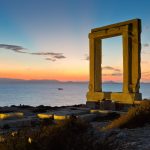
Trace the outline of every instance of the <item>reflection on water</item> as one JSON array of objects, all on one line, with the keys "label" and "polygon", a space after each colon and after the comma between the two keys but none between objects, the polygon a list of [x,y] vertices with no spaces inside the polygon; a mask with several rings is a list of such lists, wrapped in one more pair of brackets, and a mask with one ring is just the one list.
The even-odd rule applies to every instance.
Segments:
[{"label": "reflection on water", "polygon": [[[70,105],[77,104],[86,103],[86,95],[88,88],[88,84],[86,83],[71,83],[67,84],[67,83],[47,84],[43,83],[43,84],[34,83],[34,84],[29,83],[25,84],[18,83],[20,84],[0,84],[0,106],[15,105],[23,104],[27,105],[31,105],[35,106],[40,105],[48,105],[55,106]],[[122,88],[122,84],[104,84],[103,87],[103,91],[116,91],[120,92]],[[142,92],[143,98],[150,98],[150,84],[141,84],[141,88],[140,91]],[[58,90],[59,88],[64,89],[62,90]]]}]

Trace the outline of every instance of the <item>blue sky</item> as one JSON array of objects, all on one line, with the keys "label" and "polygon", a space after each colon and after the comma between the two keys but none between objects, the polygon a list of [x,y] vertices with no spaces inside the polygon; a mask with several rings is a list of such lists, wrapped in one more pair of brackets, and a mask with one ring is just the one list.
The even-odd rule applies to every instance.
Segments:
[{"label": "blue sky", "polygon": [[[149,63],[150,21],[150,1],[146,0],[128,0],[124,1],[116,0],[0,0],[1,3],[0,8],[0,44],[20,46],[28,53],[17,53],[5,47],[1,47],[0,52],[0,69],[1,77],[18,78],[22,78],[29,79],[33,78],[38,79],[46,79],[73,80],[88,80],[89,72],[88,61],[85,60],[89,52],[88,34],[92,28],[99,27],[106,25],[137,18],[142,19],[142,64],[143,80],[150,81],[150,71],[148,68]],[[104,56],[103,66],[110,66],[122,70],[122,65],[118,66],[122,63],[114,62],[115,57],[118,61],[122,61],[120,58],[121,54],[120,49],[122,49],[121,44],[121,38],[109,40],[105,40],[103,46],[105,51],[103,52]],[[51,54],[47,55],[30,54],[33,53],[42,53],[56,53],[57,57]],[[113,50],[112,58],[108,63],[107,60],[111,57],[106,55]],[[105,70],[105,74],[111,70]],[[121,76],[117,78],[121,81]],[[57,55],[61,53],[61,57]]]}]

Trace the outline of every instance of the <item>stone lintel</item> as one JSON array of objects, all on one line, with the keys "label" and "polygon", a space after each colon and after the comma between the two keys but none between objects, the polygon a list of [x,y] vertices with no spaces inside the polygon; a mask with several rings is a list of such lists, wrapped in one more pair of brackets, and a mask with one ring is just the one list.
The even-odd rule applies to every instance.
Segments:
[{"label": "stone lintel", "polygon": [[139,28],[138,29],[141,33],[141,27],[140,23],[141,25],[141,20],[137,18],[137,19],[130,20],[123,22],[113,24],[105,26],[92,29],[91,28],[91,33],[97,32],[98,31],[105,30],[110,28],[114,28],[126,25],[133,24],[134,22],[137,23],[138,21],[139,24]]}]

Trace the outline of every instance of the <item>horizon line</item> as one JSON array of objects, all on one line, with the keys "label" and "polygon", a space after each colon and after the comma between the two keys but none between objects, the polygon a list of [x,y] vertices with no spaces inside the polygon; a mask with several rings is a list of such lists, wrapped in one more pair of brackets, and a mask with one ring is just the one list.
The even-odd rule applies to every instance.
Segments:
[{"label": "horizon line", "polygon": [[[27,81],[50,81],[63,82],[89,82],[89,80],[84,80],[86,81],[81,80],[75,81],[70,80],[64,81],[56,79],[26,79],[12,78],[0,78],[1,81],[1,79],[4,80],[14,80]],[[104,83],[116,83],[123,84],[123,82],[110,80],[106,80],[106,81],[101,82]],[[141,81],[143,82],[139,82],[142,83],[150,83],[150,81]]]}]

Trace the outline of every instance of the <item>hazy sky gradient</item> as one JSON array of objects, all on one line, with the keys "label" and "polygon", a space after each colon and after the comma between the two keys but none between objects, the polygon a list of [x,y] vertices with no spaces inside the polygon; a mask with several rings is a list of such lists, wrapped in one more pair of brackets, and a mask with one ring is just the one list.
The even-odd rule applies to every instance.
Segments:
[{"label": "hazy sky gradient", "polygon": [[[0,9],[0,77],[27,79],[47,79],[70,80],[79,81],[88,80],[89,72],[89,63],[87,59],[89,52],[88,34],[92,28],[98,27],[110,24],[137,18],[142,19],[142,78],[143,81],[150,81],[150,63],[149,59],[150,55],[150,1],[146,0],[128,0],[124,1],[116,0],[0,0],[1,4]],[[121,43],[122,41],[121,37],[116,37],[111,39],[103,40],[103,59],[102,66],[106,68],[103,71],[103,80],[109,80],[122,81],[122,47]],[[13,50],[14,46],[19,46],[23,48],[19,50]],[[118,68],[118,71],[114,70]]]}]

